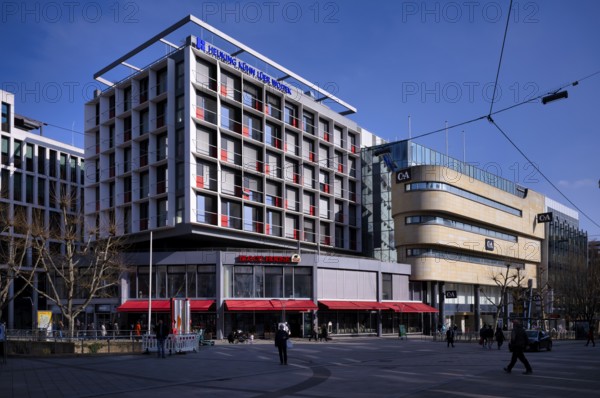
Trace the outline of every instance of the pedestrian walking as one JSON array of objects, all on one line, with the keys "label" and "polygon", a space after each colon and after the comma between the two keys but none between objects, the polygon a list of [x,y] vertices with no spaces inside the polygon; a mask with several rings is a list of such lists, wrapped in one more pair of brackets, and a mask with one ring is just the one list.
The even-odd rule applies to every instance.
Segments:
[{"label": "pedestrian walking", "polygon": [[315,342],[318,342],[318,328],[315,322],[312,327],[312,329],[311,333],[309,337],[309,341],[311,341],[314,337]]},{"label": "pedestrian walking", "polygon": [[510,349],[512,350],[512,355],[511,360],[508,366],[504,368],[504,372],[511,373],[512,369],[516,363],[517,359],[521,361],[525,367],[526,371],[522,374],[533,374],[532,368],[530,364],[524,354],[524,351],[527,345],[528,341],[528,337],[522,325],[516,320],[513,323],[513,329],[511,333]]},{"label": "pedestrian walking", "polygon": [[497,326],[496,332],[495,333],[495,337],[497,344],[497,349],[500,350],[503,343],[505,339],[503,332],[500,326]]},{"label": "pedestrian walking", "polygon": [[137,340],[141,335],[141,326],[140,321],[137,321],[134,327],[134,332]]},{"label": "pedestrian walking", "polygon": [[281,324],[278,331],[276,332],[275,341],[275,345],[278,349],[279,356],[281,365],[287,365],[287,345],[289,337],[288,333],[285,329],[285,325]]},{"label": "pedestrian walking", "polygon": [[454,329],[450,327],[449,327],[446,332],[447,347],[448,349],[451,345],[454,349]]},{"label": "pedestrian walking", "polygon": [[594,328],[591,324],[588,331],[588,339],[586,343],[586,346],[588,346],[591,341],[593,345],[593,347],[595,347],[594,334]]},{"label": "pedestrian walking", "polygon": [[158,358],[165,358],[165,341],[169,334],[169,329],[162,319],[159,319],[157,325],[155,325],[154,330],[156,336],[157,344],[157,350],[158,348],[157,354]]}]

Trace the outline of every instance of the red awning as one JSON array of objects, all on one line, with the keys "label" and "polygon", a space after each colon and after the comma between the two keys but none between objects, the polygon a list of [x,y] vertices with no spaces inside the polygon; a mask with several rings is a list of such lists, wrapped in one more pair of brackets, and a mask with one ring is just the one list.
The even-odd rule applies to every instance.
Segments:
[{"label": "red awning", "polygon": [[[149,304],[149,300],[128,300],[117,308],[117,312],[148,312]],[[170,312],[170,300],[163,300],[152,300],[152,312]]]},{"label": "red awning", "polygon": [[207,300],[191,299],[189,300],[190,304],[190,311],[208,311],[215,304],[215,300]]},{"label": "red awning", "polygon": [[[148,312],[148,300],[129,300],[117,308],[118,312]],[[208,311],[211,306],[215,304],[215,300],[204,300],[190,299],[190,311]],[[171,308],[170,300],[160,299],[152,300],[152,312],[170,312]]]},{"label": "red awning", "polygon": [[397,312],[412,313],[432,313],[439,312],[437,309],[426,304],[421,302],[386,302],[389,308]]},{"label": "red awning", "polygon": [[317,310],[318,308],[313,301],[309,300],[270,300],[272,305],[275,310],[298,311],[303,311],[301,312],[312,310]]},{"label": "red awning", "polygon": [[320,304],[324,305],[327,309],[332,310],[377,310],[382,309],[386,310],[390,307],[384,303],[367,301],[319,301]]},{"label": "red awning", "polygon": [[270,300],[225,300],[225,304],[228,311],[269,311],[273,310]]},{"label": "red awning", "polygon": [[310,300],[295,300],[226,300],[225,303],[227,310],[232,311],[277,311],[281,310],[292,311],[303,311],[316,310],[318,307]]}]

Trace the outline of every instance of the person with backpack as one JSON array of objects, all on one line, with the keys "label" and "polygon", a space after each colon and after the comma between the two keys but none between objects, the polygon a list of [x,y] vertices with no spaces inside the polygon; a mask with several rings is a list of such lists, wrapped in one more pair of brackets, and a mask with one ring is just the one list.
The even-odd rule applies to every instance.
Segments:
[{"label": "person with backpack", "polygon": [[497,326],[497,327],[495,334],[495,338],[497,343],[497,347],[499,351],[505,339],[504,334],[500,326]]},{"label": "person with backpack", "polygon": [[527,370],[522,374],[533,374],[532,368],[530,364],[524,354],[524,351],[528,343],[528,337],[522,325],[517,320],[513,320],[513,329],[511,333],[510,348],[512,351],[512,355],[511,360],[508,366],[503,369],[507,373],[511,373],[512,369],[516,363],[517,359],[521,361]]}]

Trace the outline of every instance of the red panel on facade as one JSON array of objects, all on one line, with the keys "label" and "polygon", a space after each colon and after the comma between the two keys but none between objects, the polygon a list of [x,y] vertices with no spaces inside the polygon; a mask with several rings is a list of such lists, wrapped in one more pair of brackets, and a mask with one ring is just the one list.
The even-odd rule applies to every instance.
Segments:
[{"label": "red panel on facade", "polygon": [[225,304],[228,311],[269,311],[273,310],[270,300],[225,300]]}]

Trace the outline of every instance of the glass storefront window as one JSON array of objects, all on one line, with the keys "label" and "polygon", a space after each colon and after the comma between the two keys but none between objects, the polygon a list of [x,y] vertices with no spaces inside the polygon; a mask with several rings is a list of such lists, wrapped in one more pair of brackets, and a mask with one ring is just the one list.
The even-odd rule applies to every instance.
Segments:
[{"label": "glass storefront window", "polygon": [[283,293],[283,267],[265,267],[265,297],[282,297]]},{"label": "glass storefront window", "polygon": [[309,268],[294,268],[294,298],[312,298],[312,270]]},{"label": "glass storefront window", "polygon": [[172,297],[183,298],[188,297],[186,290],[186,283],[185,278],[186,276],[184,267],[178,266],[168,267],[168,297]]},{"label": "glass storefront window", "polygon": [[293,288],[294,284],[293,277],[293,269],[291,268],[284,268],[284,297],[288,298],[292,298],[293,296],[294,289]]},{"label": "glass storefront window", "polygon": [[[201,297],[210,298],[215,297],[216,293],[216,267],[213,265],[202,265],[198,267],[198,275],[197,273],[198,282],[197,284],[198,288],[197,297]],[[231,275],[230,269],[228,274],[226,270],[224,270],[224,277],[227,278],[227,274]],[[229,296],[228,294],[224,294],[225,298]],[[228,287],[228,284],[224,285]]]},{"label": "glass storefront window", "polygon": [[236,266],[234,269],[234,287],[233,292],[236,297],[244,297],[248,298],[253,297],[253,271],[251,266]]}]

